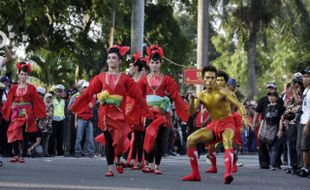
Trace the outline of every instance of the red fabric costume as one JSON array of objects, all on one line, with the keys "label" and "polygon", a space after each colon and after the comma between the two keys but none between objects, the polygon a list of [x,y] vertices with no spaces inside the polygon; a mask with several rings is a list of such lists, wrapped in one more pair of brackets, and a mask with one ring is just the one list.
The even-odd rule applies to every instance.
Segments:
[{"label": "red fabric costume", "polygon": [[[187,121],[189,116],[188,113],[188,104],[186,104],[180,95],[179,92],[177,83],[170,77],[166,75],[156,76],[151,77],[149,76],[143,76],[139,84],[145,96],[150,95],[156,95],[161,97],[168,96],[175,104],[176,112],[179,117],[182,121]],[[148,106],[149,111],[151,111],[152,115],[152,119],[153,121],[147,129],[146,131],[144,143],[144,147],[143,147],[146,152],[150,152],[153,148],[154,143],[157,136],[158,130],[161,125],[163,125],[166,127],[171,127],[170,114],[162,111],[159,107]]]},{"label": "red fabric costume", "polygon": [[242,124],[242,118],[239,112],[234,112],[233,111],[232,116],[235,122],[235,127],[236,127],[234,139],[234,143],[238,144],[240,147],[242,144],[241,132]]},{"label": "red fabric costume", "polygon": [[199,128],[204,127],[206,126],[202,126],[203,123],[202,122],[206,121],[207,117],[208,119],[209,113],[206,111],[199,111],[199,112],[196,117],[196,128]]},{"label": "red fabric costume", "polygon": [[35,87],[31,84],[27,84],[25,88],[18,88],[18,85],[13,85],[10,90],[8,94],[8,99],[4,105],[3,114],[4,119],[8,120],[11,116],[11,121],[7,132],[8,138],[8,144],[17,140],[23,140],[22,129],[23,125],[26,124],[25,130],[30,133],[32,132],[36,132],[38,129],[35,122],[35,118],[45,118],[46,114],[45,106],[40,96],[37,92]]},{"label": "red fabric costume", "polygon": [[235,121],[234,121],[232,116],[231,116],[221,119],[213,120],[207,125],[207,129],[208,128],[214,132],[216,139],[214,143],[220,142],[223,141],[222,134],[223,133],[225,129],[229,128],[233,130],[234,131],[236,130],[235,125]]},{"label": "red fabric costume", "polygon": [[[142,95],[141,91],[134,81],[128,75],[121,73],[114,81],[110,74],[104,72],[94,77],[91,81],[88,88],[77,99],[75,103],[72,107],[72,112],[77,112],[90,102],[94,94],[101,92],[103,90],[107,90],[110,95],[119,95],[123,97],[123,100],[126,100],[127,95],[133,98],[137,105],[137,109],[142,113],[146,113],[146,104]],[[104,131],[108,131],[112,137],[115,156],[120,155],[128,150],[130,143],[127,134],[131,131],[128,125],[125,113],[125,106],[126,102],[122,100],[120,107],[114,105],[110,105],[106,104],[100,105],[98,113],[99,116],[98,127]],[[104,143],[104,139],[96,138],[97,142],[98,140]],[[103,137],[103,134],[99,136]]]},{"label": "red fabric costume", "polygon": [[[129,126],[133,128],[135,130],[140,131],[144,131],[143,120],[144,122],[144,117],[141,116],[144,115],[140,112],[139,111],[139,106],[134,99],[128,96],[126,98],[126,114]],[[140,83],[138,82],[142,79],[140,78],[136,83]]]},{"label": "red fabric costume", "polygon": [[[134,132],[135,131],[144,131],[144,120],[145,118],[142,113],[139,112],[138,106],[133,98],[127,96],[126,101],[126,112],[127,120],[129,125],[134,131],[132,131],[130,145],[130,149],[128,155],[128,159],[127,157],[128,162],[130,162],[132,158],[133,155],[132,154],[134,146],[135,137]],[[142,79],[140,78],[140,79],[134,82],[138,83]]]}]

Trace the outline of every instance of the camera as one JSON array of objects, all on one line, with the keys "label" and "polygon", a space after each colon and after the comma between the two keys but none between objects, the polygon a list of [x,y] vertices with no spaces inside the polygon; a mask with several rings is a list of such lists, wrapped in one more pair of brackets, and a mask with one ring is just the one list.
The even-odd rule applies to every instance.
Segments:
[{"label": "camera", "polygon": [[294,120],[296,116],[294,112],[290,109],[288,109],[284,112],[283,117],[285,120],[290,120],[288,121]]}]

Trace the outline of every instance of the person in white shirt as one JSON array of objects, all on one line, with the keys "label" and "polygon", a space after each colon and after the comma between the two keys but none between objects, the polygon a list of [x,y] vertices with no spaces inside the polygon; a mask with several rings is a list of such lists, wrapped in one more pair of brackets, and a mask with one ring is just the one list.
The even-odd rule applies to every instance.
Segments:
[{"label": "person in white shirt", "polygon": [[301,138],[301,148],[303,156],[303,166],[297,173],[297,175],[302,177],[306,177],[310,175],[309,167],[310,155],[310,68],[308,68],[304,70],[303,75],[303,83],[304,87],[303,96],[302,109],[302,113],[300,121],[300,129],[302,129],[302,133],[301,134],[299,133],[297,138]]}]

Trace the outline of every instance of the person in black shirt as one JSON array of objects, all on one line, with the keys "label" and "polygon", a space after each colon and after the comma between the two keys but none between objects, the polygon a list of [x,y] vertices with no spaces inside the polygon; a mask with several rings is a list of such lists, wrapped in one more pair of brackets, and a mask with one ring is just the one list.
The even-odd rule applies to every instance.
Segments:
[{"label": "person in black shirt", "polygon": [[[263,128],[265,131],[266,127],[266,122],[265,118],[267,107],[269,104],[268,96],[264,96],[259,100],[254,114],[253,123],[253,127],[258,126],[256,125],[258,117],[261,113],[262,117],[262,121],[259,126],[260,126],[258,134],[259,137],[261,132]],[[260,163],[260,168],[263,169],[269,169],[269,165],[270,161],[267,145],[264,139],[260,138],[259,141],[259,148],[258,152]],[[277,87],[275,83],[273,82],[268,82],[266,88],[267,86],[267,94],[269,93],[273,93],[277,91]],[[278,104],[283,106],[284,104],[283,100],[280,98],[279,97],[276,101]]]},{"label": "person in black shirt", "polygon": [[280,168],[280,162],[278,159],[280,153],[279,149],[282,144],[282,143],[281,139],[278,139],[277,134],[279,130],[279,123],[282,115],[285,109],[283,105],[282,105],[276,102],[279,98],[277,92],[272,92],[274,93],[268,93],[268,99],[270,103],[267,106],[265,113],[266,126],[265,141],[267,144],[267,146],[269,153],[271,165],[272,166],[271,170],[276,170],[276,168]]}]

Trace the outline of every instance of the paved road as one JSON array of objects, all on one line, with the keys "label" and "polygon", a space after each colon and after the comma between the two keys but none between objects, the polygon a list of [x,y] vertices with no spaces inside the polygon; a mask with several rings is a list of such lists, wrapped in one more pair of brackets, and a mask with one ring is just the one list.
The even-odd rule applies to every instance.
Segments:
[{"label": "paved road", "polygon": [[239,160],[244,164],[234,176],[235,180],[229,185],[223,185],[223,156],[219,155],[218,161],[219,167],[219,173],[215,174],[205,174],[204,171],[207,166],[204,159],[200,159],[200,165],[202,177],[202,182],[183,182],[179,179],[190,172],[189,164],[187,158],[182,156],[176,157],[164,158],[162,162],[162,167],[163,175],[159,176],[152,174],[144,174],[140,171],[127,170],[121,175],[117,174],[112,178],[104,177],[106,169],[106,162],[104,158],[76,158],[64,157],[42,158],[27,158],[25,164],[13,164],[8,162],[8,159],[3,159],[7,162],[0,170],[0,189],[13,190],[44,189],[42,190],[65,189],[88,189],[92,190],[107,189],[120,190],[118,189],[131,190],[151,189],[170,190],[217,190],[221,189],[238,190],[267,190],[271,189],[284,190],[303,190],[310,189],[310,178],[302,178],[287,174],[283,171],[271,171],[258,169],[257,155],[243,155],[239,156]]}]

